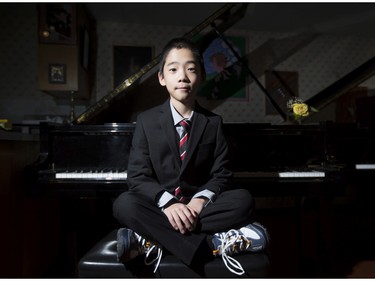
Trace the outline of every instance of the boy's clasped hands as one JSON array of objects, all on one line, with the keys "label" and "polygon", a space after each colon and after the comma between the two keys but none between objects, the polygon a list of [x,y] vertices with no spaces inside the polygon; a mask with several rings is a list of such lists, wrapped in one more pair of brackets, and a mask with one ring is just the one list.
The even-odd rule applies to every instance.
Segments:
[{"label": "boy's clasped hands", "polygon": [[188,204],[180,203],[175,203],[170,205],[163,210],[168,219],[174,229],[182,234],[193,231],[196,227],[199,216],[198,216],[202,210],[208,199],[200,198],[193,198]]}]

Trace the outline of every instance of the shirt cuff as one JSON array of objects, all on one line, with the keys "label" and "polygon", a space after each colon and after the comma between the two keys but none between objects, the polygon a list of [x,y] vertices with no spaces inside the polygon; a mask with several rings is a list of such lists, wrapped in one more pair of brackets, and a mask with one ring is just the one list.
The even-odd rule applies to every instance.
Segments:
[{"label": "shirt cuff", "polygon": [[175,199],[175,197],[171,194],[169,192],[165,191],[160,198],[157,204],[159,208],[162,208],[169,202],[173,199]]},{"label": "shirt cuff", "polygon": [[[213,202],[215,198],[215,193],[207,189],[204,190],[199,192],[195,194],[192,198],[204,197],[208,199],[204,207]],[[170,202],[172,200],[177,198],[173,196],[173,195],[166,191],[161,195],[161,196],[157,204],[159,208],[162,208]]]},{"label": "shirt cuff", "polygon": [[215,198],[215,193],[207,189],[204,190],[199,192],[194,195],[193,198],[204,197],[208,199],[208,200],[204,206],[205,208],[208,204],[213,203],[213,202]]}]

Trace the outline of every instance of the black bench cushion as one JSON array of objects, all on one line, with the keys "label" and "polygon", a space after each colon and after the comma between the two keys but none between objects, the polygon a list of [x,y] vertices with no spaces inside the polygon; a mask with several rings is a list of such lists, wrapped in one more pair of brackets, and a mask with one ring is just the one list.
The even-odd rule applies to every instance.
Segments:
[{"label": "black bench cushion", "polygon": [[[128,278],[141,277],[148,278],[152,277],[173,278],[197,278],[206,277],[211,278],[234,277],[239,277],[227,269],[220,256],[204,266],[203,273],[199,274],[171,255],[167,255],[163,256],[158,269],[154,275],[153,271],[154,267],[144,265],[143,256],[138,257],[130,262],[124,263],[118,262],[116,256],[116,236],[117,230],[113,230],[80,259],[78,270],[79,277],[92,278]],[[267,277],[269,268],[269,260],[267,254],[263,253],[248,253],[250,254],[239,255],[235,257],[241,264],[246,272],[242,277]]]}]

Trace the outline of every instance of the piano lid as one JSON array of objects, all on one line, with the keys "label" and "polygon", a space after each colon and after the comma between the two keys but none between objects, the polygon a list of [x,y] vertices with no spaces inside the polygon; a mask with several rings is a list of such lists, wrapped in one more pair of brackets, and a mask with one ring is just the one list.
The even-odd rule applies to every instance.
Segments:
[{"label": "piano lid", "polygon": [[[94,124],[134,122],[138,113],[163,102],[169,96],[163,86],[161,88],[157,80],[156,71],[161,55],[160,53],[149,63],[128,78],[112,91],[92,105],[72,122],[74,124]],[[243,17],[246,11],[247,4],[242,3],[238,4],[226,4],[183,36],[196,42],[202,50],[217,36],[214,29],[204,34],[199,34],[213,23],[216,25],[216,29],[223,32],[234,24]],[[148,74],[144,81],[139,80]]]},{"label": "piano lid", "polygon": [[306,101],[309,105],[319,109],[323,108],[336,99],[350,90],[356,87],[371,77],[375,74],[375,57],[373,57],[356,68],[329,86]]}]

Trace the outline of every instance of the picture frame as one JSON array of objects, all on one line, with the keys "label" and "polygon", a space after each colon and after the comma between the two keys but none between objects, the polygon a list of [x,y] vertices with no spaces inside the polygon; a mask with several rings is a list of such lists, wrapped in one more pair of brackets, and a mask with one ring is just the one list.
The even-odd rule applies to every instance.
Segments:
[{"label": "picture frame", "polygon": [[66,64],[49,64],[48,75],[48,79],[49,83],[54,84],[66,84],[66,74],[67,70],[66,69]]},{"label": "picture frame", "polygon": [[149,46],[124,46],[118,45],[113,47],[113,88],[117,87],[129,77],[134,74],[151,61],[153,57],[154,48]]},{"label": "picture frame", "polygon": [[77,44],[76,17],[76,5],[67,3],[53,3],[49,4],[39,4],[39,39],[40,43]]},{"label": "picture frame", "polygon": [[[243,61],[239,61],[236,56],[229,47],[224,40],[218,37],[211,42],[205,49],[203,52],[203,57],[206,74],[206,80],[201,87],[198,96],[199,99],[211,102],[227,100],[240,101],[248,101],[248,91],[247,87],[248,81],[248,73],[247,68],[243,65]],[[240,57],[242,58],[246,56],[247,46],[246,38],[241,36],[228,36],[226,40]]]}]

